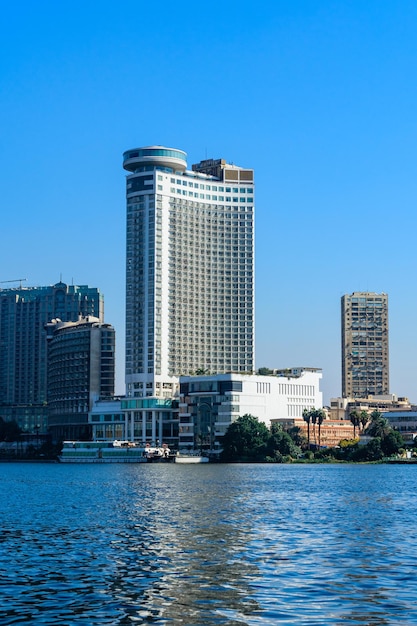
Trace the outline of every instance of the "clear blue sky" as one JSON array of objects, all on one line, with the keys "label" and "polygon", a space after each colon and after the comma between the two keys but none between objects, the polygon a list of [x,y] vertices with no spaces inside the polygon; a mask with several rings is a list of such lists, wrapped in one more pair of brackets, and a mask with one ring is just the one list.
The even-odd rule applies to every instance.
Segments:
[{"label": "clear blue sky", "polygon": [[123,392],[124,314],[125,175],[121,165],[123,150],[156,143],[181,148],[189,154],[189,165],[204,158],[221,158],[256,169],[256,265],[257,367],[315,366],[323,368],[324,400],[340,394],[340,296],[359,289],[389,293],[391,391],[417,401],[417,301],[415,237],[417,189],[416,166],[417,134],[417,4],[414,0],[380,1],[280,0],[264,3],[231,0],[225,3],[125,2],[30,2],[4,4],[0,29],[1,200],[2,210],[0,281],[26,277],[26,285],[51,284],[60,280],[99,287],[105,295],[106,320],[116,326],[118,346],[118,391]]}]

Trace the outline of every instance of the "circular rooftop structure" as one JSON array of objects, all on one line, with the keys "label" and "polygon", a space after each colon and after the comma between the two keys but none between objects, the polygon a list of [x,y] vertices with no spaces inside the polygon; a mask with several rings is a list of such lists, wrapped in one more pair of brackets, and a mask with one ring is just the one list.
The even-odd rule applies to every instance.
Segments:
[{"label": "circular rooftop structure", "polygon": [[173,171],[185,171],[187,164],[186,160],[187,155],[184,151],[177,149],[169,148],[162,146],[149,146],[147,147],[132,149],[123,153],[123,166],[125,170],[133,172],[155,167],[164,168],[168,168]]}]

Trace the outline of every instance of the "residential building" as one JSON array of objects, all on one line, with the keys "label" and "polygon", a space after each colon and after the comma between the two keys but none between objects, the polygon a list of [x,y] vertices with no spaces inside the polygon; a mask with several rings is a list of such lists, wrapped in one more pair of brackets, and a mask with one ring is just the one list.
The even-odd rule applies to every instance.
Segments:
[{"label": "residential building", "polygon": [[49,431],[54,441],[67,439],[72,440],[78,439],[85,440],[91,439],[92,429],[88,418],[95,401],[99,399],[111,399],[114,395],[115,367],[115,332],[113,326],[104,323],[92,316],[82,317],[76,322],[63,322],[59,320],[53,320],[46,325],[48,344],[48,396],[48,415]]},{"label": "residential building", "polygon": [[322,394],[320,390],[321,370],[316,368],[292,368],[284,370],[277,370],[286,374],[265,376],[234,373],[220,374],[212,376],[202,376],[180,377],[179,427],[179,449],[195,448],[202,448],[213,451],[220,451],[222,444],[222,438],[230,424],[243,414],[251,414],[269,427],[272,420],[302,418],[303,409],[322,408]]},{"label": "residential building", "polygon": [[383,293],[355,292],[350,295],[344,295],[341,300],[342,310],[342,397],[363,398],[373,395],[384,395],[389,393],[389,356],[388,333],[388,295]]},{"label": "residential building", "polygon": [[171,400],[178,392],[178,376],[197,373],[254,372],[254,170],[238,167],[220,159],[203,160],[187,171],[186,152],[158,145],[129,150],[123,154],[123,166],[129,173],[126,181],[127,203],[126,330],[126,393],[129,398],[153,398]]},{"label": "residential building", "polygon": [[25,433],[47,433],[47,418],[47,341],[44,325],[55,317],[65,322],[78,320],[79,315],[94,315],[102,322],[104,314],[104,303],[103,296],[98,289],[82,285],[70,285],[60,282],[50,286],[0,289],[0,414],[6,421],[15,420]]},{"label": "residential building", "polygon": [[330,403],[330,415],[331,419],[340,420],[350,420],[350,413],[356,410],[357,412],[365,411],[369,414],[376,410],[384,413],[390,411],[412,411],[413,407],[407,397],[398,397],[394,394],[388,394],[380,396],[370,396],[366,398],[331,398]]}]

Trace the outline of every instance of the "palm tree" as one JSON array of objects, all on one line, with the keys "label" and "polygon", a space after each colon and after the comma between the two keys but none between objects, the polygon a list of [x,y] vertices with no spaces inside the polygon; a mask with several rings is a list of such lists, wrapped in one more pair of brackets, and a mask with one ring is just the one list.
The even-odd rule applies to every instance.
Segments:
[{"label": "palm tree", "polygon": [[317,409],[316,411],[316,415],[318,426],[318,446],[320,449],[321,441],[321,425],[323,422],[325,418],[325,414],[323,410],[324,409]]},{"label": "palm tree", "polygon": [[361,429],[363,433],[369,421],[369,416],[367,411],[366,410],[362,410],[360,413],[360,419]]},{"label": "palm tree", "polygon": [[383,438],[391,431],[389,420],[383,416],[381,412],[374,410],[371,415],[371,422],[366,430],[367,434],[373,437],[378,437]]},{"label": "palm tree", "polygon": [[313,425],[314,445],[316,449],[317,446],[316,433],[317,413],[316,409],[314,407],[311,411],[311,421]]},{"label": "palm tree", "polygon": [[311,412],[306,407],[303,411],[302,415],[303,419],[307,424],[307,433],[308,449],[310,449],[310,430]]},{"label": "palm tree", "polygon": [[360,416],[359,412],[355,409],[349,415],[351,423],[353,424],[354,430],[354,438],[356,438],[356,429],[360,424]]}]

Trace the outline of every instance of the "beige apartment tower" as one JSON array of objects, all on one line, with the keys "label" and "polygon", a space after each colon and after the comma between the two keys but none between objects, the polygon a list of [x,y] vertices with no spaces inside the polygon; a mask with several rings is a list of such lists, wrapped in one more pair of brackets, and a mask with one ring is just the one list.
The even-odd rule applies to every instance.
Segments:
[{"label": "beige apartment tower", "polygon": [[383,293],[355,292],[350,295],[344,295],[341,300],[342,328],[342,397],[356,397],[365,398],[369,396],[389,394],[389,353],[388,330],[388,295]]}]

